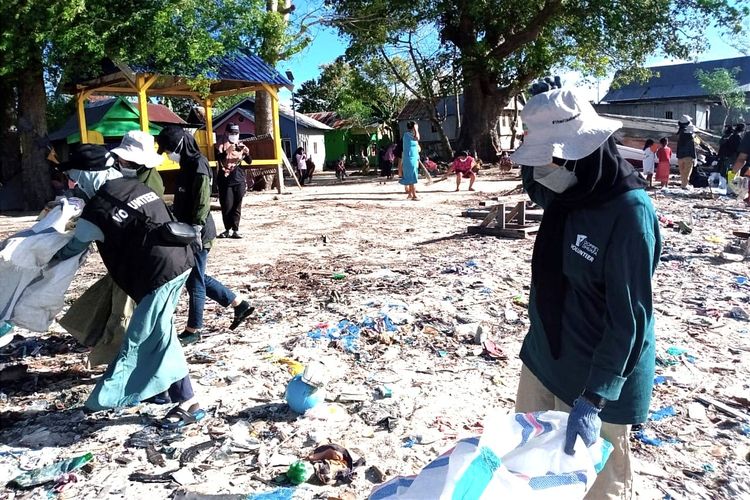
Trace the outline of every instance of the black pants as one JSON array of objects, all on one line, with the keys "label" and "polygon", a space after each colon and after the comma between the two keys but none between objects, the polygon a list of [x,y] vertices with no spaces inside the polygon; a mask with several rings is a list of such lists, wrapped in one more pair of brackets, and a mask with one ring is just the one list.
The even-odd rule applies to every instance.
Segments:
[{"label": "black pants", "polygon": [[147,399],[145,402],[160,404],[179,403],[189,400],[194,397],[194,393],[189,375],[186,375],[185,377],[171,384],[168,390]]},{"label": "black pants", "polygon": [[246,192],[246,185],[243,183],[235,185],[219,185],[219,199],[221,208],[224,227],[226,231],[237,231],[241,216],[241,210],[243,198]]}]

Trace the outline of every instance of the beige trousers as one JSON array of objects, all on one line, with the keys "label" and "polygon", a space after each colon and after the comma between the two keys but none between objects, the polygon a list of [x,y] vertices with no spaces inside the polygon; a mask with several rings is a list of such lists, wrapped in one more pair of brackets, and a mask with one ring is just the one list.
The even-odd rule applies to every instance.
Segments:
[{"label": "beige trousers", "polygon": [[[613,424],[602,422],[601,436],[612,444],[614,448],[604,468],[598,475],[591,489],[584,498],[587,500],[630,500],[633,496],[633,476],[631,467],[629,437],[630,425]],[[521,413],[525,413],[538,411],[553,410],[569,412],[571,408],[545,388],[527,367],[523,364],[517,393],[515,411]]]},{"label": "beige trousers", "polygon": [[683,188],[687,187],[689,182],[690,176],[694,167],[695,159],[688,157],[678,159],[678,165],[681,181],[681,187]]}]

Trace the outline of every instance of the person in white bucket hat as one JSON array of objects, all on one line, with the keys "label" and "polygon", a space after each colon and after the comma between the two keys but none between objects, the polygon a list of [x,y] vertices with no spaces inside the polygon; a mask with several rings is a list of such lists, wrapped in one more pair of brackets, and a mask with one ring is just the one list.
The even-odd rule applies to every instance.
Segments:
[{"label": "person in white bucket hat", "polygon": [[586,497],[595,500],[633,497],[629,444],[630,425],[644,422],[647,418],[655,368],[654,326],[651,279],[659,259],[661,245],[658,222],[643,180],[619,154],[612,134],[621,123],[598,116],[591,105],[570,89],[554,89],[533,96],[521,113],[529,134],[512,159],[522,165],[523,183],[531,199],[545,209],[532,257],[532,281],[529,300],[530,328],[519,355],[523,363],[516,401],[516,412],[552,410],[570,411],[564,452],[572,454],[578,437],[589,447],[601,436],[614,445],[613,452]]},{"label": "person in white bucket hat", "polygon": [[162,197],[164,193],[164,186],[162,178],[156,168],[163,162],[163,157],[156,152],[154,137],[144,131],[135,130],[127,132],[118,147],[113,149],[111,153],[117,156],[120,169],[124,176],[138,179]]}]

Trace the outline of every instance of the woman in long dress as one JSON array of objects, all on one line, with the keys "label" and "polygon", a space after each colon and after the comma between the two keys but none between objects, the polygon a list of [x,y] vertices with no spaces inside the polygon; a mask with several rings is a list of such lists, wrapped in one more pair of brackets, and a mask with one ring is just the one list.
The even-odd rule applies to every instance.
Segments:
[{"label": "woman in long dress", "polygon": [[407,199],[417,200],[416,189],[419,160],[419,147],[418,142],[420,138],[417,124],[413,121],[407,122],[407,131],[403,137],[403,155],[402,160],[403,176],[399,182],[406,187]]}]

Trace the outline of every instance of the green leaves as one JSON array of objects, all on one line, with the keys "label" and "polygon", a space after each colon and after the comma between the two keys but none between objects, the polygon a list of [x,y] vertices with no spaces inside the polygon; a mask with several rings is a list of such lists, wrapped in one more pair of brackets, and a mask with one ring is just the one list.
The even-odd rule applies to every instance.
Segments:
[{"label": "green leaves", "polygon": [[735,77],[739,72],[741,68],[735,67],[730,70],[722,68],[709,72],[700,69],[696,71],[695,75],[701,86],[707,94],[720,100],[723,106],[730,109],[746,110],[745,93],[741,89],[738,82]]}]

